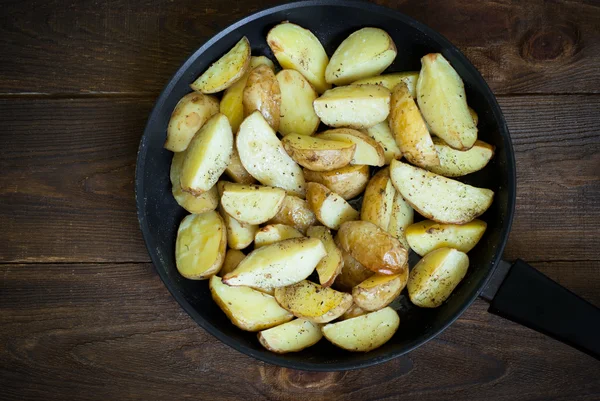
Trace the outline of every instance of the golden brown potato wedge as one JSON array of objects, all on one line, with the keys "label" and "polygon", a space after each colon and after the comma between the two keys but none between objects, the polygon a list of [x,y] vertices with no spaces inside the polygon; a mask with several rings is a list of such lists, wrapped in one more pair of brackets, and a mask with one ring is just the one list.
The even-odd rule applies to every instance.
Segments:
[{"label": "golden brown potato wedge", "polygon": [[429,219],[442,223],[464,224],[471,221],[486,211],[493,202],[494,192],[488,189],[474,187],[424,170],[399,161],[393,160],[390,169],[390,174],[394,185],[408,203],[420,214]]},{"label": "golden brown potato wedge", "polygon": [[309,237],[319,239],[324,244],[327,254],[319,263],[316,267],[320,284],[324,287],[330,287],[341,271],[343,265],[343,261],[341,252],[337,247],[328,228],[321,226],[313,226],[308,229],[307,234]]},{"label": "golden brown potato wedge", "polygon": [[352,295],[344,293],[304,280],[292,285],[275,289],[275,298],[281,307],[289,311],[297,317],[306,319],[316,323],[325,323],[334,320],[343,314],[352,304]]},{"label": "golden brown potato wedge", "polygon": [[350,165],[342,168],[325,172],[317,172],[306,169],[303,170],[306,181],[319,183],[325,186],[342,197],[346,200],[354,198],[364,191],[369,181],[369,166],[365,165]]},{"label": "golden brown potato wedge", "polygon": [[175,250],[176,265],[179,272],[185,278],[197,280],[206,279],[217,273],[222,266],[224,261],[227,244],[224,222],[217,212],[211,211],[200,214],[192,214],[185,217],[180,224],[177,235]]},{"label": "golden brown potato wedge", "polygon": [[249,75],[247,81],[243,94],[244,115],[247,116],[258,110],[269,124],[276,132],[279,129],[280,117],[281,93],[278,81],[272,69],[265,65],[260,65],[252,70]]},{"label": "golden brown potato wedge", "polygon": [[413,251],[422,256],[427,254],[436,249],[447,247],[454,248],[466,253],[473,249],[482,237],[488,225],[482,220],[476,219],[468,223],[460,225],[454,224],[441,224],[431,220],[426,220],[410,225],[405,232],[408,243]]},{"label": "golden brown potato wedge", "polygon": [[250,64],[251,54],[251,49],[250,44],[247,38],[243,37],[231,50],[214,63],[199,77],[190,86],[196,91],[208,94],[219,92],[226,89],[243,77]]},{"label": "golden brown potato wedge", "polygon": [[235,143],[234,145],[233,152],[231,157],[230,162],[225,170],[225,174],[231,178],[234,182],[247,185],[256,183],[256,180],[248,172],[244,167],[239,157]]},{"label": "golden brown potato wedge", "polygon": [[226,253],[223,265],[217,274],[221,277],[234,270],[245,257],[246,256],[242,251],[234,249],[228,249]]},{"label": "golden brown potato wedge", "polygon": [[389,122],[387,120],[365,130],[366,134],[373,139],[378,142],[383,149],[385,164],[389,165],[393,159],[400,159],[402,156],[402,152],[398,146],[389,126]]},{"label": "golden brown potato wedge", "polygon": [[329,62],[329,59],[321,43],[313,33],[295,24],[286,21],[279,24],[269,31],[267,38],[267,42],[281,66],[285,69],[292,69],[298,71],[311,83],[318,93],[322,93],[332,86],[325,79],[325,70]]},{"label": "golden brown potato wedge", "polygon": [[357,145],[350,141],[324,139],[320,137],[313,137],[305,135],[293,134],[283,138],[282,143],[284,148],[293,160],[304,167],[314,171],[328,171],[344,167],[349,164],[353,157]]},{"label": "golden brown potato wedge", "polygon": [[387,231],[394,237],[398,239],[403,246],[408,250],[409,246],[406,238],[405,229],[413,223],[414,219],[414,210],[406,201],[398,191],[396,191],[394,198],[390,220]]},{"label": "golden brown potato wedge", "polygon": [[307,229],[316,222],[316,218],[306,201],[296,196],[291,195],[287,195],[284,200],[282,207],[278,212],[269,222],[269,224],[283,224],[291,226],[303,233],[306,233]]},{"label": "golden brown potato wedge", "polygon": [[215,210],[219,202],[219,198],[216,186],[198,196],[195,196],[181,189],[180,180],[181,170],[186,154],[185,150],[184,152],[175,153],[173,156],[170,172],[170,178],[172,186],[172,194],[179,205],[191,213],[198,214],[210,211]]},{"label": "golden brown potato wedge", "polygon": [[340,321],[345,320],[364,315],[369,312],[365,310],[364,310],[355,304],[353,302],[353,304],[339,319]]},{"label": "golden brown potato wedge", "polygon": [[408,253],[398,240],[387,233],[374,224],[366,221],[351,221],[342,224],[337,234],[338,242],[342,249],[348,253],[365,267],[379,274],[398,274],[403,272],[408,269]]},{"label": "golden brown potato wedge", "polygon": [[357,130],[345,128],[340,128],[336,129],[328,130],[316,136],[317,138],[341,141],[350,141],[357,145],[352,158],[349,164],[356,165],[362,165],[383,166],[385,163],[385,154],[381,145],[376,141],[367,135]]},{"label": "golden brown potato wedge", "polygon": [[420,307],[434,308],[440,306],[451,294],[466,274],[469,264],[469,259],[466,254],[458,250],[450,248],[440,248],[429,253],[423,257],[411,271],[407,286],[410,299],[412,303]]},{"label": "golden brown potato wedge", "polygon": [[281,98],[280,117],[279,132],[284,136],[292,134],[305,135],[312,135],[317,129],[320,121],[313,108],[313,101],[319,96],[312,86],[300,72],[289,69],[284,69],[276,75],[281,91]]},{"label": "golden brown potato wedge", "polygon": [[397,52],[396,47],[391,37],[383,30],[378,28],[366,27],[354,32],[341,43],[334,53],[326,69],[325,76],[327,82],[337,85],[346,85],[356,80],[376,76],[385,70],[395,59]]},{"label": "golden brown potato wedge", "polygon": [[425,167],[431,172],[448,177],[457,177],[466,175],[483,169],[489,162],[493,156],[495,147],[482,141],[477,140],[471,149],[464,151],[454,149],[438,138],[434,138],[434,142],[440,162],[438,166],[431,166]]},{"label": "golden brown potato wedge", "polygon": [[384,275],[376,274],[362,282],[353,288],[352,293],[354,303],[362,309],[368,311],[373,311],[381,309],[389,305],[394,299],[398,297],[406,285],[409,277],[409,272],[407,268],[402,273],[394,275]]},{"label": "golden brown potato wedge", "polygon": [[385,120],[388,116],[390,109],[390,91],[382,86],[376,85],[349,85],[331,89],[327,91],[313,102],[313,106],[316,113],[324,124],[333,127],[348,127],[358,129],[365,129],[375,125]]},{"label": "golden brown potato wedge", "polygon": [[400,83],[402,82],[406,84],[412,97],[416,99],[416,83],[419,76],[419,72],[415,71],[407,72],[385,74],[359,80],[352,83],[354,85],[371,84],[380,85],[391,91]]},{"label": "golden brown potato wedge", "polygon": [[291,352],[298,352],[317,343],[322,337],[320,326],[305,319],[296,319],[291,321],[269,329],[259,332],[258,337],[259,341],[264,347],[270,351],[281,354]]},{"label": "golden brown potato wedge", "polygon": [[284,190],[280,188],[257,185],[247,185],[224,182],[221,198],[221,205],[226,212],[240,222],[250,224],[261,224],[269,220],[275,216],[283,204],[286,194]]},{"label": "golden brown potato wedge", "polygon": [[299,238],[304,236],[298,230],[293,227],[287,225],[281,224],[271,224],[265,226],[258,230],[255,236],[255,250],[263,246],[268,245],[284,240],[292,238]]},{"label": "golden brown potato wedge", "polygon": [[293,315],[278,305],[273,296],[264,293],[247,287],[237,287],[229,286],[223,283],[221,277],[213,276],[209,282],[209,286],[211,293],[213,299],[224,312],[235,326],[243,330],[254,332],[267,329],[284,323],[293,319]]},{"label": "golden brown potato wedge", "polygon": [[439,159],[433,142],[427,127],[418,109],[405,84],[402,83],[392,90],[391,107],[389,122],[390,128],[403,155],[409,162],[422,167],[426,167],[439,165]]},{"label": "golden brown potato wedge", "polygon": [[341,348],[351,351],[367,352],[377,348],[384,344],[392,338],[399,326],[400,320],[396,311],[389,307],[363,315],[338,322],[328,324],[322,327],[323,335],[331,342]]},{"label": "golden brown potato wedge", "polygon": [[342,270],[334,282],[333,287],[341,291],[347,292],[351,292],[353,287],[375,274],[374,272],[368,269],[355,259],[347,252],[343,250],[339,242],[337,235],[334,239],[335,244],[342,253],[343,265]]},{"label": "golden brown potato wedge", "polygon": [[214,115],[219,112],[218,101],[215,97],[196,92],[192,92],[184,96],[177,104],[171,116],[167,130],[167,138],[164,145],[165,149],[175,152],[182,152],[186,150],[191,140],[201,127]]},{"label": "golden brown potato wedge", "polygon": [[391,181],[389,174],[389,168],[384,168],[372,177],[365,191],[362,204],[361,215],[361,220],[371,222],[387,232],[389,226],[392,212],[395,194],[395,189]]},{"label": "golden brown potato wedge", "polygon": [[458,74],[446,59],[440,53],[432,53],[421,58],[422,66],[417,83],[417,99],[420,110],[432,133],[444,140],[447,144],[456,149],[463,150],[470,149],[477,139],[477,128],[468,108],[463,82]]},{"label": "golden brown potato wedge", "polygon": [[316,183],[309,182],[307,185],[307,201],[311,209],[315,214],[317,220],[327,227],[333,229],[338,229],[342,223],[349,221],[358,220],[360,216],[359,212],[357,211],[340,196],[333,192],[323,185]]}]

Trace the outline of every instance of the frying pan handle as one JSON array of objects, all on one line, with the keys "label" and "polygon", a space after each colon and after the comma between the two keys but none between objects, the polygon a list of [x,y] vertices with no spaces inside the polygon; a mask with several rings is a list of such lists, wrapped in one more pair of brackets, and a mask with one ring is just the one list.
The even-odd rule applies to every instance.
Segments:
[{"label": "frying pan handle", "polygon": [[554,338],[594,357],[600,360],[600,309],[568,290],[535,269],[525,262],[519,259],[512,266],[507,262],[502,261],[494,274],[487,287],[480,294],[490,302],[489,312],[508,319]]}]

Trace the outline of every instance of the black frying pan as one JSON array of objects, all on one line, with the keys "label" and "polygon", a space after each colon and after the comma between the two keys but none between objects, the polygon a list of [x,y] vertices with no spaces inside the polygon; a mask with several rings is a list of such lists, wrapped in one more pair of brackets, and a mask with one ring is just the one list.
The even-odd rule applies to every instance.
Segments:
[{"label": "black frying pan", "polygon": [[[436,336],[458,318],[480,293],[491,302],[490,311],[550,335],[596,357],[600,358],[600,310],[547,278],[523,262],[518,260],[513,266],[500,260],[509,234],[515,206],[516,179],[514,153],[505,120],[492,92],[477,70],[459,50],[441,35],[424,25],[395,11],[368,3],[327,0],[300,2],[274,7],[247,17],[217,34],[194,53],[175,74],[160,96],[149,118],[139,149],[136,174],[136,197],[139,221],[149,253],[160,276],[174,297],[198,324],[229,346],[263,361],[291,368],[311,370],[341,370],[361,368],[380,363],[409,352]],[[177,226],[186,213],[172,198],[169,177],[172,154],[163,149],[168,121],[177,101],[190,91],[189,84],[245,34],[251,42],[254,55],[265,55],[275,60],[264,38],[270,28],[283,20],[289,20],[311,30],[320,39],[329,55],[352,32],[367,25],[382,28],[392,36],[398,49],[398,57],[388,71],[420,70],[420,57],[431,52],[440,52],[448,59],[463,79],[469,103],[479,115],[479,134],[481,139],[496,146],[496,155],[486,169],[463,178],[466,183],[492,189],[496,193],[493,205],[482,217],[488,224],[487,231],[478,245],[469,254],[471,264],[466,277],[446,302],[437,309],[414,308],[403,294],[395,305],[401,317],[400,329],[386,345],[368,353],[351,353],[335,347],[323,339],[316,345],[298,353],[278,355],[265,350],[259,343],[255,333],[244,332],[234,327],[211,298],[206,281],[186,280],[177,273],[174,254]]]}]

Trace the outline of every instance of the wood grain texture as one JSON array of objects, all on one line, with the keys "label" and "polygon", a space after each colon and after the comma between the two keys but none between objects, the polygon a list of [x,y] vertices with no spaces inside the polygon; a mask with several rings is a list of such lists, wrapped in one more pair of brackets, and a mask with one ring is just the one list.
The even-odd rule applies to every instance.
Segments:
[{"label": "wood grain texture", "polygon": [[[195,325],[170,296],[150,264],[83,264],[71,265],[48,264],[44,265],[0,265],[2,300],[0,307],[0,399],[5,400],[104,400],[117,398],[121,400],[197,399],[223,400],[254,399],[281,400],[358,400],[412,398],[423,400],[457,399],[474,400],[596,400],[600,395],[600,362],[552,339],[487,313],[487,305],[479,300],[453,325],[439,337],[406,356],[378,366],[358,371],[330,373],[301,372],[263,364],[227,347]],[[595,290],[600,283],[597,275],[582,281],[575,290],[595,294],[595,301],[600,301]],[[566,267],[561,262],[535,266],[545,270]]]},{"label": "wood grain texture", "polygon": [[[185,58],[215,33],[237,20],[257,10],[282,3],[277,0],[246,1],[182,0],[177,1],[149,0],[133,2],[122,0],[98,1],[29,0],[21,1],[3,1],[3,14],[9,16],[0,22],[0,70],[4,72],[0,84],[0,93],[145,93],[156,96]],[[596,1],[526,1],[508,0],[486,1],[453,0],[441,2],[433,0],[411,1],[377,0],[379,4],[398,10],[436,29],[463,50],[480,71],[496,93],[600,93],[600,4]]]}]

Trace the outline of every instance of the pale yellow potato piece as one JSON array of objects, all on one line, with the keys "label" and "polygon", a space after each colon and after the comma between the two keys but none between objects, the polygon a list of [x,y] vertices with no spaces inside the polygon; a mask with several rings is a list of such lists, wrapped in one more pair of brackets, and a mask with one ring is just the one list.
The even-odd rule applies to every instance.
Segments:
[{"label": "pale yellow potato piece", "polygon": [[217,212],[211,211],[200,214],[192,214],[185,217],[180,224],[178,230],[175,248],[175,253],[176,265],[179,272],[185,278],[197,280],[206,279],[218,272],[224,261],[227,244],[224,222]]},{"label": "pale yellow potato piece", "polygon": [[279,85],[281,93],[281,100],[280,115],[279,132],[284,136],[292,134],[305,135],[312,135],[317,129],[320,121],[313,108],[313,101],[319,96],[311,85],[302,74],[297,71],[289,69],[284,69],[276,75]]},{"label": "pale yellow potato piece", "polygon": [[282,206],[278,212],[268,223],[271,224],[283,224],[291,226],[303,233],[306,233],[307,229],[316,222],[316,217],[305,200],[293,195],[287,195],[285,198]]},{"label": "pale yellow potato piece", "polygon": [[347,85],[359,79],[371,77],[378,75],[386,69],[395,59],[397,52],[396,47],[391,37],[383,30],[378,28],[366,27],[354,32],[345,39],[338,47],[332,56],[325,72],[326,82],[338,85]]},{"label": "pale yellow potato piece", "polygon": [[410,72],[405,72],[385,74],[359,80],[352,83],[353,85],[370,84],[380,85],[391,91],[400,83],[402,82],[406,84],[412,97],[416,98],[416,84],[420,72],[412,71]]},{"label": "pale yellow potato piece", "polygon": [[310,31],[298,25],[286,21],[279,24],[270,30],[266,39],[268,44],[279,63],[285,69],[292,69],[301,73],[312,85],[318,93],[322,93],[332,86],[325,79],[325,70],[329,62],[329,59],[322,45],[315,35]]},{"label": "pale yellow potato piece", "polygon": [[473,249],[482,237],[488,225],[482,220],[476,219],[468,223],[460,225],[456,224],[442,224],[429,220],[422,221],[411,225],[405,230],[406,238],[411,249],[421,256],[425,255],[434,250],[445,247],[454,248],[466,253]]},{"label": "pale yellow potato piece", "polygon": [[250,224],[262,224],[275,216],[281,207],[286,195],[285,191],[280,188],[258,185],[248,185],[233,183],[224,183],[221,198],[221,205],[226,212],[240,222]]},{"label": "pale yellow potato piece", "polygon": [[194,195],[199,195],[211,189],[217,182],[219,178],[229,164],[233,150],[233,135],[227,117],[219,113],[212,117],[206,123],[194,137],[188,147],[182,167],[180,181],[181,187],[183,191],[188,192]]},{"label": "pale yellow potato piece", "polygon": [[226,253],[223,265],[218,273],[219,276],[222,277],[228,273],[234,270],[245,257],[246,256],[242,251],[234,249],[228,249]]},{"label": "pale yellow potato piece", "polygon": [[477,113],[470,107],[468,107],[469,111],[470,114],[472,118],[475,125],[476,127],[478,124],[479,118]]},{"label": "pale yellow potato piece", "polygon": [[192,92],[184,96],[177,104],[171,116],[167,129],[167,138],[164,145],[165,149],[175,152],[182,152],[186,150],[191,140],[201,127],[214,115],[219,112],[218,101],[215,97],[196,92]]},{"label": "pale yellow potato piece", "polygon": [[347,292],[351,292],[353,287],[375,274],[374,272],[368,269],[355,259],[347,252],[343,250],[339,242],[337,235],[334,239],[335,244],[342,253],[343,265],[342,270],[334,282],[333,287],[341,291]]},{"label": "pale yellow potato piece", "polygon": [[409,245],[405,234],[407,227],[414,223],[414,210],[406,201],[398,191],[396,191],[394,198],[390,220],[387,230],[388,233],[399,240],[402,245],[407,249],[409,249]]},{"label": "pale yellow potato piece", "polygon": [[364,310],[357,305],[353,303],[353,304],[338,320],[343,321],[341,320],[345,320],[364,315],[369,312],[365,310]]},{"label": "pale yellow potato piece", "polygon": [[394,160],[390,167],[390,174],[394,185],[408,203],[422,216],[440,223],[466,224],[482,214],[489,208],[493,200],[494,192],[488,189],[474,187],[424,170],[399,161]]},{"label": "pale yellow potato piece", "polygon": [[381,309],[389,305],[393,300],[397,298],[405,287],[409,277],[409,272],[407,268],[402,273],[394,275],[384,275],[376,274],[362,282],[353,288],[352,293],[354,303],[362,309],[366,311],[373,311]]},{"label": "pale yellow potato piece", "polygon": [[225,285],[220,277],[214,275],[209,282],[209,286],[211,293],[213,299],[235,326],[243,330],[254,332],[267,329],[287,322],[293,319],[293,315],[278,305],[273,296],[264,293],[247,287],[236,287]]},{"label": "pale yellow potato piece", "polygon": [[265,65],[261,65],[251,70],[247,80],[246,86],[243,92],[243,97],[244,115],[247,116],[258,110],[269,124],[276,132],[279,129],[280,117],[281,93],[278,81],[272,69]]},{"label": "pale yellow potato piece", "polygon": [[195,196],[181,189],[180,181],[181,169],[186,155],[186,151],[175,153],[173,156],[170,172],[170,178],[172,186],[172,193],[178,204],[189,212],[191,213],[198,214],[210,211],[215,210],[219,202],[219,198],[216,186],[214,186],[209,190],[197,196]]},{"label": "pale yellow potato piece", "polygon": [[270,224],[259,229],[256,234],[254,242],[255,244],[255,250],[263,246],[268,245],[284,240],[292,238],[298,238],[303,237],[302,233],[293,227],[287,225],[281,224]]},{"label": "pale yellow potato piece", "polygon": [[291,312],[294,316],[312,321],[314,323],[324,323],[332,321],[342,315],[352,304],[352,296],[312,282],[305,280],[292,285],[275,289],[275,298],[280,305],[285,309]]},{"label": "pale yellow potato piece", "polygon": [[237,136],[236,143],[241,162],[247,171],[262,184],[281,188],[294,195],[304,196],[306,191],[304,178],[302,170],[287,153],[283,147],[275,132],[266,121],[260,112],[256,111],[246,118],[241,125]]},{"label": "pale yellow potato piece", "polygon": [[346,86],[338,87],[326,91],[318,98],[313,103],[314,110],[324,124],[333,127],[348,127],[358,129],[364,129],[375,125],[383,121],[388,117],[390,110],[390,91],[382,86],[376,85],[350,85]]},{"label": "pale yellow potato piece", "polygon": [[387,165],[391,164],[391,160],[402,158],[402,152],[398,146],[389,126],[389,122],[387,120],[365,130],[365,133],[380,144],[384,152],[384,156],[385,164]]},{"label": "pale yellow potato piece", "polygon": [[305,319],[296,319],[291,321],[270,329],[265,330],[258,333],[258,337],[259,341],[264,347],[270,351],[281,354],[291,352],[298,352],[317,343],[322,337],[320,326]]},{"label": "pale yellow potato piece", "polygon": [[321,226],[313,226],[308,229],[307,234],[309,237],[319,239],[324,244],[327,254],[319,263],[316,267],[320,284],[324,287],[330,287],[336,278],[340,273],[343,266],[343,261],[341,251],[338,249],[328,228]]},{"label": "pale yellow potato piece", "polygon": [[233,152],[231,157],[230,162],[226,168],[224,173],[234,182],[242,184],[253,184],[257,181],[248,172],[244,167],[241,161],[238,153],[235,144],[234,145]]},{"label": "pale yellow potato piece", "polygon": [[389,307],[360,316],[333,323],[328,324],[322,327],[323,334],[330,342],[339,347],[351,351],[367,352],[376,349],[391,339],[399,327],[400,320],[396,311]]},{"label": "pale yellow potato piece", "polygon": [[477,139],[477,128],[468,108],[463,82],[458,74],[445,58],[440,53],[433,53],[425,56],[421,59],[422,66],[417,84],[417,100],[420,110],[432,133],[444,140],[447,144],[456,149],[463,150],[470,149]]},{"label": "pale yellow potato piece", "polygon": [[359,219],[361,214],[357,211],[340,196],[333,192],[323,185],[316,183],[309,182],[307,185],[307,201],[311,209],[315,214],[317,220],[327,227],[333,229],[337,230],[342,223]]},{"label": "pale yellow potato piece", "polygon": [[238,250],[246,248],[253,242],[255,234],[259,229],[258,225],[243,223],[237,220],[226,212],[220,204],[219,206],[219,211],[225,223],[227,235],[227,241],[230,248]]},{"label": "pale yellow potato piece", "polygon": [[382,146],[378,142],[362,132],[353,129],[345,128],[339,128],[326,131],[317,135],[316,137],[323,139],[342,141],[350,141],[357,145],[352,158],[349,164],[356,165],[360,165],[383,166],[385,163],[385,153]]},{"label": "pale yellow potato piece", "polygon": [[407,86],[403,82],[393,89],[391,100],[391,110],[389,120],[390,128],[403,155],[409,162],[422,167],[426,167],[439,165],[438,155],[430,134],[427,127],[415,102],[409,93]]},{"label": "pale yellow potato piece", "polygon": [[294,161],[304,167],[314,171],[328,171],[344,167],[349,164],[353,158],[356,147],[356,144],[348,140],[336,140],[324,139],[320,137],[313,137],[305,135],[292,134],[282,138],[282,143],[286,151]]},{"label": "pale yellow potato piece", "polygon": [[365,191],[362,204],[361,213],[361,220],[370,222],[378,226],[382,229],[387,231],[389,226],[393,208],[394,197],[396,192],[389,175],[389,168],[384,168],[372,177]]},{"label": "pale yellow potato piece", "polygon": [[411,271],[407,286],[410,299],[412,303],[420,307],[434,308],[440,306],[451,294],[466,274],[469,264],[469,259],[466,254],[458,250],[450,248],[440,248],[429,253],[423,257]]},{"label": "pale yellow potato piece", "polygon": [[193,90],[209,94],[216,93],[226,89],[243,77],[250,65],[251,53],[251,49],[250,44],[247,38],[243,37],[231,50],[214,63],[199,77],[190,85]]},{"label": "pale yellow potato piece", "polygon": [[323,172],[317,172],[306,169],[303,169],[306,181],[319,183],[325,186],[332,191],[336,193],[346,200],[354,198],[362,193],[365,189],[369,180],[369,166],[365,165],[350,165],[339,169]]},{"label": "pale yellow potato piece", "polygon": [[325,247],[319,239],[302,237],[290,239],[264,246],[251,252],[238,266],[234,271],[224,276],[223,280],[227,285],[238,286],[246,286],[258,289],[270,290],[270,289],[294,284],[303,280],[311,274],[319,262],[326,254]]},{"label": "pale yellow potato piece", "polygon": [[448,177],[457,177],[466,175],[483,169],[489,162],[494,154],[494,146],[479,140],[468,150],[462,151],[454,149],[438,138],[433,139],[440,163],[438,166],[431,166],[425,167],[431,172]]}]

